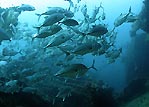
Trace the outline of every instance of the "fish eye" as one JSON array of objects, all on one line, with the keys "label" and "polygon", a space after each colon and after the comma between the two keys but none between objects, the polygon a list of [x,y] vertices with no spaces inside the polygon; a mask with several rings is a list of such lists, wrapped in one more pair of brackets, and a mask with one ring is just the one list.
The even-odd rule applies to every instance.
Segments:
[{"label": "fish eye", "polygon": [[79,70],[75,69],[73,70],[76,72]]},{"label": "fish eye", "polygon": [[94,48],[90,47],[89,47],[90,50]]},{"label": "fish eye", "polygon": [[62,35],[62,39],[65,39],[64,35],[63,37]]}]

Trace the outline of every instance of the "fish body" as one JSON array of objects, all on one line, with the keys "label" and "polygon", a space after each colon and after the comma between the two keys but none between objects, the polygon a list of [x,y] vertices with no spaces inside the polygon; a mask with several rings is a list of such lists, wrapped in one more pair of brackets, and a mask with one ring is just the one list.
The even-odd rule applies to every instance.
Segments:
[{"label": "fish body", "polygon": [[33,40],[36,38],[45,38],[51,35],[53,35],[49,32],[42,32],[38,34],[35,34],[32,39]]},{"label": "fish body", "polygon": [[72,18],[74,15],[74,13],[72,11],[66,10],[65,11],[63,14],[68,18]]},{"label": "fish body", "polygon": [[55,13],[65,13],[66,10],[64,8],[60,7],[48,7],[48,11],[45,12],[40,15],[51,15]]},{"label": "fish body", "polygon": [[127,18],[126,22],[128,23],[135,22],[135,21],[140,19],[139,18],[138,16],[131,15],[130,14]]},{"label": "fish body", "polygon": [[86,34],[89,35],[97,37],[101,37],[99,36],[106,34],[108,32],[107,28],[103,25],[99,25],[101,24],[93,26],[93,28],[89,31],[90,32]]},{"label": "fish body", "polygon": [[75,48],[74,49],[72,52],[74,54],[80,55],[84,55],[88,53],[91,53],[95,51],[99,51],[97,50],[101,48],[101,47],[100,43],[94,42],[86,42],[88,43],[84,43],[80,45]]},{"label": "fish body", "polygon": [[11,41],[9,36],[8,35],[4,30],[0,28],[0,45],[3,40],[7,40]]},{"label": "fish body", "polygon": [[75,26],[80,24],[75,20],[73,19],[67,19],[59,23],[63,23],[64,25],[71,26]]},{"label": "fish body", "polygon": [[63,43],[69,40],[74,36],[66,32],[63,32],[61,33],[54,38],[50,44],[49,44],[45,47],[44,48],[52,47],[61,45]]},{"label": "fish body", "polygon": [[37,38],[45,38],[49,36],[51,36],[59,32],[62,28],[60,26],[56,25],[52,25],[49,29],[41,29],[41,30],[37,35],[36,33],[32,39]]},{"label": "fish body", "polygon": [[35,14],[40,17],[37,19],[39,20],[42,15],[48,15],[49,16],[53,14],[58,13],[62,14],[67,17],[73,17],[74,16],[73,12],[67,10],[61,7],[48,7],[48,11],[45,12],[40,14]]},{"label": "fish body", "polygon": [[18,53],[22,54],[21,51],[16,51],[13,49],[3,48],[2,53],[3,56],[14,56],[18,54]]},{"label": "fish body", "polygon": [[24,11],[34,11],[35,9],[36,8],[32,6],[27,4],[23,4],[17,8],[19,9],[17,10]]},{"label": "fish body", "polygon": [[72,64],[67,66],[62,69],[63,70],[57,71],[59,72],[54,75],[60,77],[64,77],[75,78],[80,77],[84,75],[85,75],[85,74],[88,70],[92,68],[96,70],[97,70],[94,66],[95,61],[94,59],[91,67],[88,67],[83,64]]},{"label": "fish body", "polygon": [[44,27],[51,26],[60,21],[65,17],[63,14],[59,13],[54,13],[56,14],[49,15],[45,20],[41,26],[37,27],[35,27],[38,31],[39,32],[42,27]]},{"label": "fish body", "polygon": [[53,14],[47,17],[47,19],[45,19],[45,20],[41,26],[42,27],[46,26],[50,26],[58,22],[64,18],[64,15],[59,13],[54,13],[56,14]]},{"label": "fish body", "polygon": [[131,12],[131,8],[130,6],[129,11],[127,14],[119,14],[121,15],[117,18],[116,19],[114,22],[114,26],[117,27],[121,25],[125,22],[127,21],[127,19]]},{"label": "fish body", "polygon": [[2,55],[5,56],[14,56],[18,54],[19,53],[21,52],[14,51],[16,50],[4,48],[2,52]]},{"label": "fish body", "polygon": [[73,64],[71,65],[70,65],[59,71],[55,76],[66,77],[76,78],[77,76],[81,76],[87,72],[88,70],[88,69],[85,65],[81,64]]}]

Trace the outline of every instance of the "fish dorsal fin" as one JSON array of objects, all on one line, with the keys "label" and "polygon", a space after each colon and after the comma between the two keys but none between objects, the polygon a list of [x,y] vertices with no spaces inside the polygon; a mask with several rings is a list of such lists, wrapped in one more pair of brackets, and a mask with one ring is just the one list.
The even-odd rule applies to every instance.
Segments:
[{"label": "fish dorsal fin", "polygon": [[131,5],[129,8],[129,13],[131,13]]}]

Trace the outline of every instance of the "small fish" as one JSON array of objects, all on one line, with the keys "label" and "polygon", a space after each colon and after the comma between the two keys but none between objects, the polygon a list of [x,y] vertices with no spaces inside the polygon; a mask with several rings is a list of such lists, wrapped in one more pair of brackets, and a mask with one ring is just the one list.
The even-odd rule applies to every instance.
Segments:
[{"label": "small fish", "polygon": [[36,38],[45,38],[51,35],[54,35],[49,32],[42,32],[40,33],[37,34],[37,33],[33,35],[32,40],[32,41]]},{"label": "small fish", "polygon": [[61,22],[59,23],[61,23],[68,26],[75,26],[80,24],[75,20],[73,19],[67,19]]},{"label": "small fish", "polygon": [[0,45],[3,40],[7,40],[11,41],[11,40],[8,34],[1,28],[0,29]]},{"label": "small fish", "polygon": [[35,9],[36,8],[32,6],[27,4],[23,4],[17,8],[18,10],[23,11],[34,11]]},{"label": "small fish", "polygon": [[93,62],[91,66],[89,67],[88,67],[83,64],[72,64],[67,66],[62,69],[63,70],[57,71],[59,72],[55,74],[55,76],[62,77],[77,78],[82,76],[85,75],[85,74],[88,70],[92,68],[97,71],[98,70],[94,67],[95,61],[94,59]]},{"label": "small fish", "polygon": [[22,54],[20,50],[19,52],[14,50],[15,49],[8,49],[6,46],[4,49],[3,47],[2,54],[4,56],[14,56],[18,54],[18,53]]},{"label": "small fish", "polygon": [[107,54],[104,56],[111,58],[109,59],[114,59],[114,60],[119,57],[122,52],[122,48],[121,48],[117,50],[113,50],[105,53]]}]

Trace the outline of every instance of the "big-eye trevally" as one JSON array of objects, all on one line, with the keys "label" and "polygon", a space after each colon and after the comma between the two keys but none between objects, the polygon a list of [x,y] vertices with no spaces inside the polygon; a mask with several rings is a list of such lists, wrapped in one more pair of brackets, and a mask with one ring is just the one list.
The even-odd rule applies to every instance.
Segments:
[{"label": "big-eye trevally", "polygon": [[134,21],[139,20],[139,16],[133,15],[132,14],[128,16],[126,21],[127,23],[136,22]]},{"label": "big-eye trevally", "polygon": [[120,14],[121,15],[117,18],[116,19],[114,22],[114,28],[119,26],[123,24],[123,23],[127,21],[127,17],[130,15],[131,11],[131,7],[130,6],[129,11],[127,14],[124,14],[126,15]]},{"label": "big-eye trevally", "polygon": [[97,41],[91,41],[89,42],[83,43],[77,46],[76,45],[76,49],[75,47],[74,49],[71,53],[78,55],[84,55],[88,53],[91,53],[97,51],[101,48],[101,44],[96,42]]},{"label": "big-eye trevally", "polygon": [[46,12],[39,14],[35,14],[40,17],[37,19],[39,20],[42,15],[48,15],[48,16],[56,13],[60,13],[67,17],[73,17],[74,16],[73,12],[72,12],[61,7],[48,7],[48,10]]},{"label": "big-eye trevally", "polygon": [[49,36],[51,36],[59,32],[62,28],[58,25],[53,25],[48,28],[45,28],[41,29],[39,33],[34,35],[32,39],[33,40],[36,38],[45,38]]},{"label": "big-eye trevally", "polygon": [[61,33],[55,36],[57,37],[53,38],[53,39],[48,45],[44,47],[44,49],[50,47],[58,46],[65,42],[69,40],[73,37],[73,34],[69,34],[68,32],[62,31],[64,32],[59,32]]},{"label": "big-eye trevally", "polygon": [[93,26],[89,32],[89,33],[86,34],[89,35],[97,37],[101,37],[99,36],[106,34],[108,32],[107,28],[103,25],[100,24],[98,25]]},{"label": "big-eye trevally", "polygon": [[82,64],[73,64],[66,66],[55,74],[55,76],[61,77],[65,77],[74,78],[80,77],[84,75],[85,75],[85,74],[88,70],[92,68],[97,71],[98,70],[94,67],[95,61],[94,59],[92,65],[93,66],[87,67],[86,65]]},{"label": "big-eye trevally", "polygon": [[73,19],[67,19],[61,22],[59,23],[61,23],[68,26],[75,26],[80,24],[75,20]]},{"label": "big-eye trevally", "polygon": [[35,9],[36,8],[28,4],[23,4],[17,8],[19,12],[20,11],[34,11]]},{"label": "big-eye trevally", "polygon": [[63,14],[59,13],[54,13],[56,14],[49,15],[45,20],[41,26],[37,27],[34,27],[38,29],[38,31],[39,31],[41,27],[50,26],[58,22],[64,18],[65,16]]}]

